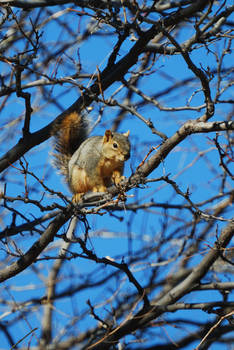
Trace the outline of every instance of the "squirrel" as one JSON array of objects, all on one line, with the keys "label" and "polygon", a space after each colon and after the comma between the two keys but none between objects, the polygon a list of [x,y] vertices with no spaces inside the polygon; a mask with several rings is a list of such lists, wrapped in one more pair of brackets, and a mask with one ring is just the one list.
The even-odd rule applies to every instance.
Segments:
[{"label": "squirrel", "polygon": [[88,137],[89,131],[89,125],[86,117],[75,112],[71,112],[64,116],[61,121],[57,123],[53,131],[53,135],[55,139],[55,159],[54,164],[65,177],[68,184],[73,194],[73,202],[77,203],[85,193],[89,191],[96,192],[106,192],[107,188],[113,184],[118,185],[124,177],[122,176],[124,167],[124,163],[130,156],[130,152],[129,131],[123,134],[106,130],[104,136],[96,136]]}]

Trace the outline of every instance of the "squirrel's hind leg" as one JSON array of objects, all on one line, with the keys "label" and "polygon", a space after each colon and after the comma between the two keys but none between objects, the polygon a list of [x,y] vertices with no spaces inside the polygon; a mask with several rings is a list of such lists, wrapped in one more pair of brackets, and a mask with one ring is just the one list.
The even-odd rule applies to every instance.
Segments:
[{"label": "squirrel's hind leg", "polygon": [[85,194],[83,193],[75,193],[72,198],[72,202],[75,204],[79,202],[81,199],[81,197]]},{"label": "squirrel's hind leg", "polygon": [[96,185],[92,188],[92,192],[106,192],[107,190],[106,186],[102,184],[100,185]]},{"label": "squirrel's hind leg", "polygon": [[[107,190],[107,188],[103,185],[98,185],[92,188],[92,192],[96,193],[101,192],[106,192]],[[81,199],[84,194],[85,196],[85,193],[75,193],[72,198],[72,202],[75,204],[79,202]]]}]

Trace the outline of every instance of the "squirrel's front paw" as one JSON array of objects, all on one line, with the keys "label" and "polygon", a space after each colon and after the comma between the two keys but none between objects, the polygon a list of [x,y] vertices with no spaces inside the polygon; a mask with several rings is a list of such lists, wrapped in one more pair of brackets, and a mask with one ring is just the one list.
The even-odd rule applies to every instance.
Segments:
[{"label": "squirrel's front paw", "polygon": [[127,178],[124,176],[120,176],[122,177],[115,178],[115,184],[118,185]]},{"label": "squirrel's front paw", "polygon": [[117,170],[113,172],[112,176],[112,180],[115,185],[118,186],[121,182],[122,181],[125,179],[125,175],[124,177],[119,170]]}]

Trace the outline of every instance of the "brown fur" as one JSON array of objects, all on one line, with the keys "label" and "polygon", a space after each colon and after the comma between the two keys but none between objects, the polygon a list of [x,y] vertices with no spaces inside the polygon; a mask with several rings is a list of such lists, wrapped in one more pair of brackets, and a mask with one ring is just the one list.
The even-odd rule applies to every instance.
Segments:
[{"label": "brown fur", "polygon": [[80,200],[81,196],[89,191],[98,192],[105,192],[107,188],[112,184],[119,184],[123,177],[122,175],[125,161],[129,158],[130,152],[130,144],[128,138],[130,132],[123,134],[117,133],[113,133],[109,130],[106,131],[103,137],[97,136],[87,138],[87,121],[76,112],[72,112],[66,116],[56,127],[55,134],[55,149],[57,153],[55,162],[56,166],[66,175],[67,181],[74,195],[72,200],[76,202]]}]

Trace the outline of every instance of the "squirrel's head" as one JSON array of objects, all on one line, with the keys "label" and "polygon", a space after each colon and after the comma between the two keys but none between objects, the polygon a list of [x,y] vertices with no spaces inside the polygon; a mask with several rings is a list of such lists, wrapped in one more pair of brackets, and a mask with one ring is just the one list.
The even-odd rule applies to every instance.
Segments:
[{"label": "squirrel's head", "polygon": [[115,160],[115,161],[119,162],[123,162],[130,158],[130,149],[131,148],[128,136],[129,136],[130,132],[129,131],[125,133],[121,134],[122,133],[111,132],[111,130],[106,130],[104,135],[103,138],[103,153],[106,158]]}]

